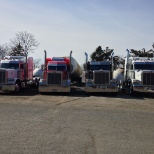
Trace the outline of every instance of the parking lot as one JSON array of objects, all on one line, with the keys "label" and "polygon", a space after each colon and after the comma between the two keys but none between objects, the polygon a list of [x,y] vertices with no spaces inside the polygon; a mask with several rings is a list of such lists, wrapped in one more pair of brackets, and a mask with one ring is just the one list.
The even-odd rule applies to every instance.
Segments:
[{"label": "parking lot", "polygon": [[96,94],[86,95],[82,88],[73,88],[71,95],[59,94],[53,94],[49,93],[45,94],[40,94],[35,90],[25,90],[20,95],[8,94],[0,94],[0,137],[1,141],[0,148],[0,153],[14,153],[18,154],[27,153],[55,153],[100,154],[153,154],[154,148],[154,97],[150,95],[150,96],[139,95],[133,97],[126,94],[122,93],[115,97],[108,95],[94,95]]}]

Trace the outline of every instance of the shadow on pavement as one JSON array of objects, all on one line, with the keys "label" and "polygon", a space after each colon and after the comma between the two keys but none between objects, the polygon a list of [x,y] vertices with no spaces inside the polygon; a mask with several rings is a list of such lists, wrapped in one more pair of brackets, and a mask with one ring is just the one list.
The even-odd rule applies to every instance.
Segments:
[{"label": "shadow on pavement", "polygon": [[33,96],[39,94],[38,90],[36,89],[32,89],[26,88],[28,89],[23,89],[19,92],[6,92],[0,93],[0,95],[6,96],[4,95],[9,96]]},{"label": "shadow on pavement", "polygon": [[43,95],[60,96],[77,97],[88,97],[92,96],[103,97],[120,98],[127,99],[141,99],[150,98],[154,98],[154,94],[150,93],[149,94],[145,93],[136,93],[132,96],[127,93],[123,91],[118,91],[120,92],[116,95],[115,95],[112,93],[86,93],[84,89],[84,87],[72,86],[71,91],[70,93],[55,93],[51,92],[43,93],[39,93],[38,89],[33,89],[29,88],[25,89],[21,89],[23,90],[17,93],[13,92],[5,93],[0,93],[0,95],[9,96],[9,95],[12,96],[26,96]]}]

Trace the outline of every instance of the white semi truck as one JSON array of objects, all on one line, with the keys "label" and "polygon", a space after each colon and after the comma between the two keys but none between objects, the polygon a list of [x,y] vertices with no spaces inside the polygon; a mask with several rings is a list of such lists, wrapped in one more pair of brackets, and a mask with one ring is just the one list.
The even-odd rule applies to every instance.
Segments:
[{"label": "white semi truck", "polygon": [[131,55],[131,51],[127,49],[127,55],[125,59],[124,74],[124,79],[119,81],[121,82],[118,84],[120,85],[120,89],[124,89],[132,95],[136,93],[136,92],[153,93],[154,93],[154,59],[153,54],[141,54],[141,56],[136,56],[132,54]]}]

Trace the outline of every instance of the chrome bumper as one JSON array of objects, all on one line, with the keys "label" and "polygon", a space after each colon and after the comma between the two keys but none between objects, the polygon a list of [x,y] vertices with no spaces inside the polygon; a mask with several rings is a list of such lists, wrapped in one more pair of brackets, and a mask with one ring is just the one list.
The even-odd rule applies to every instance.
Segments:
[{"label": "chrome bumper", "polygon": [[148,86],[137,86],[133,85],[133,90],[136,92],[151,93],[154,93],[154,86],[146,87]]},{"label": "chrome bumper", "polygon": [[71,88],[70,86],[60,86],[56,85],[58,86],[54,85],[49,85],[43,84],[39,84],[39,92],[70,92]]},{"label": "chrome bumper", "polygon": [[110,86],[85,86],[85,91],[88,92],[116,92],[114,93],[118,92],[118,87],[116,86],[112,86],[108,85]]},{"label": "chrome bumper", "polygon": [[15,84],[1,84],[0,87],[0,92],[4,92],[7,91],[5,92],[9,91],[7,92],[15,91]]}]

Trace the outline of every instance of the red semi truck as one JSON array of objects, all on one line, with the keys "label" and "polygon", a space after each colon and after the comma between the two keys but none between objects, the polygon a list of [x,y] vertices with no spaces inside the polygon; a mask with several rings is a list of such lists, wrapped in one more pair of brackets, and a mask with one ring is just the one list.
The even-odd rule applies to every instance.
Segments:
[{"label": "red semi truck", "polygon": [[11,56],[5,56],[0,62],[0,92],[4,92],[8,91],[9,92],[14,91],[18,92],[23,88],[25,88],[30,85],[31,86],[33,86],[38,87],[39,81],[38,82],[37,78],[33,78],[33,58],[31,57],[27,58],[27,56],[23,54],[24,55],[19,56],[15,56],[9,55]]},{"label": "red semi truck", "polygon": [[70,92],[71,88],[71,82],[75,81],[77,82],[81,82],[81,78],[82,70],[78,63],[77,62],[72,56],[72,52],[70,52],[70,56],[68,57],[57,57],[47,58],[46,55],[46,50],[45,53],[45,59],[43,73],[43,77],[44,78],[40,79],[39,86],[39,92]]}]

